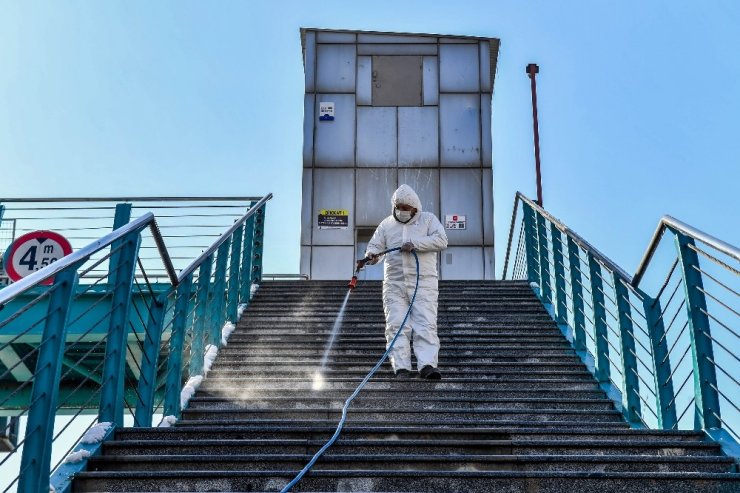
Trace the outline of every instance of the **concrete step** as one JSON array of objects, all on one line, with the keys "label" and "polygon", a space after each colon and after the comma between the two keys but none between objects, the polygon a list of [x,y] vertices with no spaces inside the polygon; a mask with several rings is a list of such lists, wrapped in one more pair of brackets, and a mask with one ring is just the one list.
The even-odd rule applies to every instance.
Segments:
[{"label": "concrete step", "polygon": [[[740,475],[719,473],[622,472],[508,471],[441,471],[432,469],[420,471],[317,470],[303,479],[294,491],[361,491],[408,492],[431,491],[466,492],[503,491],[510,493],[560,493],[567,491],[614,493],[637,491],[644,493],[697,493],[737,493]],[[75,483],[75,491],[83,492],[102,491],[247,491],[279,491],[292,479],[297,471],[183,471],[142,474],[123,472],[93,472],[81,473]]]},{"label": "concrete step", "polygon": [[[347,422],[373,420],[380,422],[391,420],[402,422],[417,422],[426,418],[440,420],[464,418],[470,420],[529,420],[541,422],[554,421],[575,421],[584,420],[600,422],[613,422],[622,420],[622,414],[615,410],[540,409],[532,410],[509,408],[491,409],[479,406],[471,408],[437,407],[426,409],[415,409],[411,407],[395,408],[388,410],[356,407],[352,406],[348,414]],[[207,421],[214,418],[216,414],[222,418],[235,419],[280,419],[284,420],[301,419],[333,419],[338,421],[341,416],[340,409],[326,407],[307,409],[299,409],[274,407],[267,409],[228,409],[190,408],[183,410],[182,415],[185,419]]]},{"label": "concrete step", "polygon": [[[444,353],[440,352],[440,365],[493,364],[533,365],[534,364],[583,366],[581,360],[576,356],[536,356],[522,355],[516,356],[457,354]],[[290,365],[310,365],[317,366],[321,364],[324,351],[317,350],[310,353],[297,354],[261,354],[255,355],[244,352],[230,352],[222,351],[218,358],[218,365],[257,365],[266,363]],[[377,360],[377,354],[370,354],[357,351],[353,354],[343,354],[336,351],[330,351],[327,356],[328,361],[336,365],[353,363],[362,366],[369,364],[372,366]]]},{"label": "concrete step", "polygon": [[[292,368],[265,366],[261,367],[255,366],[248,369],[240,369],[232,370],[215,366],[209,374],[209,379],[227,379],[255,377],[286,378],[306,378],[313,379],[314,374],[320,369],[316,367]],[[521,371],[498,368],[482,367],[475,369],[471,367],[446,367],[442,366],[443,378],[465,378],[471,380],[484,380],[493,381],[508,378],[516,379],[522,376]],[[527,372],[527,378],[537,378],[544,381],[549,380],[554,381],[571,380],[591,382],[595,379],[587,370],[561,370],[533,369]],[[364,367],[329,367],[320,371],[326,380],[338,377],[344,377],[362,379],[373,366],[369,365]],[[389,363],[385,363],[375,375],[380,378],[395,379]],[[426,382],[420,379],[414,378],[415,381],[428,383],[434,386],[434,382]]]},{"label": "concrete step", "polygon": [[[563,455],[552,455],[534,456],[451,454],[446,456],[413,454],[401,456],[376,454],[372,455],[338,454],[323,458],[315,464],[313,470],[341,470],[352,469],[375,470],[426,470],[431,468],[446,471],[578,471],[595,470],[606,472],[685,472],[720,473],[732,472],[733,460],[729,458],[705,457],[672,457],[617,455],[612,456],[594,455],[573,456]],[[199,455],[179,455],[149,456],[128,455],[93,458],[88,464],[88,471],[190,471],[194,469],[201,471],[242,471],[299,470],[312,458],[308,454],[260,454],[254,455],[226,455],[206,457]]]},{"label": "concrete step", "polygon": [[[322,373],[330,374],[334,372],[362,372],[366,373],[377,363],[378,358],[361,360],[356,362],[329,362],[322,369],[320,361],[295,361],[287,360],[252,362],[216,362],[211,372],[220,374],[239,373],[246,375],[255,373],[262,374],[269,372],[278,374],[283,373],[299,373],[310,372],[321,369]],[[454,361],[439,361],[438,368],[445,374],[449,373],[472,374],[477,376],[522,373],[530,375],[563,375],[590,376],[583,364],[573,363],[543,363],[483,362],[467,363]],[[381,369],[391,373],[391,365],[387,361]]]}]

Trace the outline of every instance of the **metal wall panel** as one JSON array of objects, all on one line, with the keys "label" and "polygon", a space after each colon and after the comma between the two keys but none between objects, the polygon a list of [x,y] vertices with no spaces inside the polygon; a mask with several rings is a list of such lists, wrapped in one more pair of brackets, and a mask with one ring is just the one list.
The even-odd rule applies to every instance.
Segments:
[{"label": "metal wall panel", "polygon": [[[350,169],[315,169],[313,177],[313,207],[311,211],[313,229],[312,234],[312,245],[354,245],[354,203],[355,199],[354,170]],[[318,229],[318,212],[322,209],[344,209],[349,211],[349,224],[347,229]]]},{"label": "metal wall panel", "polygon": [[439,86],[438,57],[423,57],[423,105],[439,105]]},{"label": "metal wall panel", "polygon": [[477,43],[478,40],[470,38],[443,37],[439,37],[439,42],[442,44],[464,44]]},{"label": "metal wall panel", "polygon": [[328,32],[319,31],[317,41],[320,43],[356,43],[356,33]]},{"label": "metal wall panel", "polygon": [[316,52],[315,33],[310,31],[305,33],[304,58],[305,88],[305,92],[315,92],[315,72]]},{"label": "metal wall panel", "polygon": [[313,133],[314,129],[313,124],[313,116],[315,113],[315,94],[305,94],[304,99],[304,110],[303,133],[303,167],[311,167],[313,163],[314,137]]},{"label": "metal wall panel", "polygon": [[444,215],[465,215],[467,220],[467,228],[463,230],[447,230],[449,245],[483,245],[482,216],[482,169],[441,169],[440,174],[441,220],[444,224]]},{"label": "metal wall panel", "polygon": [[440,94],[440,115],[441,163],[444,166],[480,166],[481,149],[480,136],[480,98],[478,94]]},{"label": "metal wall panel", "polygon": [[312,250],[311,280],[349,280],[353,274],[355,266],[354,249],[354,245],[349,246],[314,246]]},{"label": "metal wall panel", "polygon": [[482,147],[482,163],[483,167],[492,167],[492,141],[491,126],[492,108],[491,104],[492,94],[481,94],[481,113],[482,137],[481,141]]},{"label": "metal wall panel", "polygon": [[312,234],[312,213],[313,175],[313,171],[310,169],[304,169],[302,179],[302,199],[301,222],[301,245],[310,245]]},{"label": "metal wall panel", "polygon": [[483,247],[456,247],[452,246],[441,252],[441,278],[448,280],[479,280],[483,279],[485,274]]},{"label": "metal wall panel", "polygon": [[357,41],[359,43],[384,43],[388,44],[403,43],[428,43],[437,44],[437,36],[409,36],[397,35],[375,34],[365,34],[359,33]]},{"label": "metal wall panel", "polygon": [[300,251],[300,268],[299,273],[310,277],[311,273],[311,246],[301,246]]},{"label": "metal wall panel", "polygon": [[356,54],[355,45],[321,45],[320,43],[317,47],[317,75],[316,88],[317,92],[333,92],[354,93],[355,89],[356,59]]},{"label": "metal wall panel", "polygon": [[480,88],[481,92],[492,93],[492,83],[490,75],[491,64],[490,63],[490,41],[483,41],[479,43],[480,66]]},{"label": "metal wall panel", "polygon": [[440,92],[474,92],[476,93],[480,91],[480,78],[478,45],[466,45],[443,45],[439,47],[440,69]]},{"label": "metal wall panel", "polygon": [[360,55],[437,55],[437,44],[414,44],[402,45],[380,44],[357,44],[357,53]]},{"label": "metal wall panel", "polygon": [[[382,259],[378,264],[372,266],[368,265],[358,274],[358,278],[360,281],[371,280],[383,280],[384,276],[384,263]],[[355,256],[356,259],[364,258],[367,246],[374,230],[370,228],[370,230],[362,230],[358,231],[358,236],[356,245]]]},{"label": "metal wall panel", "polygon": [[375,56],[372,61],[373,71],[373,89],[372,102],[373,106],[420,106],[422,94],[422,57],[412,56]]},{"label": "metal wall panel", "polygon": [[357,86],[356,91],[357,105],[372,105],[372,57],[368,56],[359,56],[357,60]]},{"label": "metal wall panel", "polygon": [[419,166],[426,167],[439,165],[438,127],[439,113],[437,106],[427,107],[398,107],[398,166],[411,167]]},{"label": "metal wall panel", "polygon": [[494,233],[493,202],[493,174],[491,169],[484,169],[482,172],[483,218],[483,233],[484,245],[493,245]]},{"label": "metal wall panel", "polygon": [[[399,186],[404,183],[410,186],[415,190],[421,201],[423,210],[434,213],[439,219],[439,189],[440,181],[438,168],[399,168],[398,173],[398,182]],[[390,202],[388,206],[390,209]]]},{"label": "metal wall panel", "polygon": [[[354,166],[355,152],[355,98],[353,94],[317,94],[313,118],[313,123],[315,127],[314,156],[314,166],[321,167]],[[335,121],[319,121],[318,106],[320,102],[335,102]]]},{"label": "metal wall panel", "polygon": [[397,109],[393,107],[357,107],[357,166],[373,167],[378,166],[384,167],[391,166],[395,167],[397,163]]},{"label": "metal wall panel", "polygon": [[391,213],[391,197],[397,186],[397,168],[373,168],[371,169],[358,169],[356,173],[356,206],[355,223],[357,227],[370,227],[375,228],[386,217]]},{"label": "metal wall panel", "polygon": [[485,246],[484,249],[484,279],[489,280],[495,280],[495,263],[494,246]]}]

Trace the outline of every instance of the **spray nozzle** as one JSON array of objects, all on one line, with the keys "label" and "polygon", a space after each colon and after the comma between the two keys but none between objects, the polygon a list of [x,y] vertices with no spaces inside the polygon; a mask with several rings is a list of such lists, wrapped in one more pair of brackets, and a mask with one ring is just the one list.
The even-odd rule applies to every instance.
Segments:
[{"label": "spray nozzle", "polygon": [[355,288],[357,284],[358,279],[356,275],[354,276],[353,276],[348,284],[348,288],[351,290]]}]

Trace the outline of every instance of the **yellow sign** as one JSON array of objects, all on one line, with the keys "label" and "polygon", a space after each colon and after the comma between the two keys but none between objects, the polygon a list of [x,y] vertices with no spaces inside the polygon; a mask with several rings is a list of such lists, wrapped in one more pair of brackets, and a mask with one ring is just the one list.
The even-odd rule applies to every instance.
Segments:
[{"label": "yellow sign", "polygon": [[319,215],[326,216],[346,216],[350,215],[348,210],[331,210],[323,209],[319,211]]}]

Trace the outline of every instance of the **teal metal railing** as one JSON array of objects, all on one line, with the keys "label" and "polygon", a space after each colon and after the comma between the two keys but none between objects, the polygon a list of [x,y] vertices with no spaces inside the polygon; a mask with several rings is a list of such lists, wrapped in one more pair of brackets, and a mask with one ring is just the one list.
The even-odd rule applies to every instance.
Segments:
[{"label": "teal metal railing", "polygon": [[[116,230],[0,291],[0,382],[0,409],[16,423],[22,418],[26,423],[11,451],[0,461],[0,475],[6,480],[5,491],[48,492],[51,485],[58,491],[70,491],[70,477],[85,466],[85,459],[100,452],[101,443],[122,425],[151,426],[156,414],[161,422],[178,417],[188,398],[183,386],[193,389],[206,374],[218,349],[226,343],[224,329],[235,323],[250,298],[252,286],[261,281],[265,207],[272,194],[250,203],[249,210],[177,274],[154,213],[147,213],[129,222],[130,213],[116,209]],[[151,255],[141,245],[153,245],[159,253],[160,267],[153,267]],[[168,282],[151,282],[151,271],[156,269]],[[70,440],[68,430],[83,428]],[[12,375],[17,383],[10,385],[3,378]],[[92,412],[95,416],[87,422],[81,417]],[[54,279],[50,286],[41,285],[47,279]]]},{"label": "teal metal railing", "polygon": [[[635,427],[702,430],[721,443],[727,453],[739,458],[740,424],[740,359],[737,351],[740,334],[740,249],[704,233],[669,216],[662,219],[634,276],[630,275],[559,220],[521,193],[516,193],[503,274],[503,278],[528,280],[539,297],[601,385],[615,402],[627,421]],[[512,243],[516,237],[518,241],[511,263]]]}]

